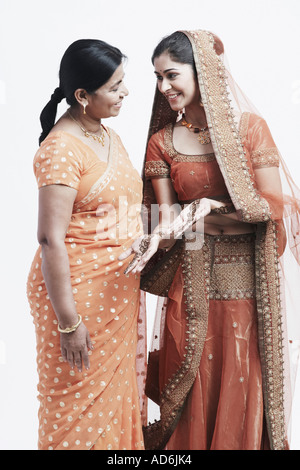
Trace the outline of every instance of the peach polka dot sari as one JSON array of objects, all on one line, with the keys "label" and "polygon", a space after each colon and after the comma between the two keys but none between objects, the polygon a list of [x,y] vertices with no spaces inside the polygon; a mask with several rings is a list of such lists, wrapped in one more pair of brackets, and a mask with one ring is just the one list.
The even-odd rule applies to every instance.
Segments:
[{"label": "peach polka dot sari", "polygon": [[63,184],[78,190],[65,242],[69,257],[72,287],[77,309],[89,331],[94,347],[90,353],[90,369],[80,373],[62,360],[57,320],[49,298],[41,270],[41,248],[39,247],[34,258],[28,278],[28,297],[36,331],[37,349],[39,416],[39,428],[38,449],[43,450],[90,450],[143,449],[142,420],[142,398],[139,394],[139,379],[143,380],[136,367],[140,362],[143,367],[145,361],[142,343],[143,335],[137,331],[144,326],[143,318],[138,318],[143,299],[140,295],[138,275],[124,274],[127,264],[118,260],[119,255],[132,244],[132,240],[141,234],[140,207],[142,196],[142,182],[138,173],[133,167],[119,137],[109,128],[110,144],[108,163],[101,161],[88,146],[79,139],[63,131],[53,132],[43,142],[34,159],[34,171],[39,187],[51,184]]}]

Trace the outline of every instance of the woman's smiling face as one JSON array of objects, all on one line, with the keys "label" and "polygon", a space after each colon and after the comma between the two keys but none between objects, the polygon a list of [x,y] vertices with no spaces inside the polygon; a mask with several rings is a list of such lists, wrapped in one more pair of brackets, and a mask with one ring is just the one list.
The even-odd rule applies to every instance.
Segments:
[{"label": "woman's smiling face", "polygon": [[173,111],[178,111],[191,105],[199,105],[200,99],[200,93],[193,68],[190,64],[184,64],[173,60],[167,52],[154,59],[155,73],[157,77],[158,90],[166,97]]},{"label": "woman's smiling face", "polygon": [[121,64],[115,71],[111,78],[106,83],[93,93],[88,95],[88,112],[90,116],[97,119],[113,117],[118,115],[120,111],[124,97],[128,95],[128,91],[124,83],[124,75],[123,64]]}]

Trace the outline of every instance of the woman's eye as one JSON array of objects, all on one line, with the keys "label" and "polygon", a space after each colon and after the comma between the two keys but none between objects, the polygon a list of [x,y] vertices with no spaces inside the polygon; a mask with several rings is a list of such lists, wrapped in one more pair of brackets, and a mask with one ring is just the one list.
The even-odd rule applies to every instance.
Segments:
[{"label": "woman's eye", "polygon": [[[176,79],[178,74],[174,73],[170,73],[172,74],[167,75],[167,79],[169,80],[173,80]],[[157,76],[157,80],[162,81],[163,79],[163,77],[158,75]]]},{"label": "woman's eye", "polygon": [[116,92],[120,89],[120,85],[121,86],[123,82],[121,80],[116,86],[115,88],[110,91],[115,92]]}]

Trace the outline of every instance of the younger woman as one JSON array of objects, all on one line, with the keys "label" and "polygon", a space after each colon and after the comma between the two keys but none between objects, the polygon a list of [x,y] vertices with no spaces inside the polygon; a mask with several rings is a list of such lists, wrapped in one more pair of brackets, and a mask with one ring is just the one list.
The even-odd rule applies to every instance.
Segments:
[{"label": "younger woman", "polygon": [[[293,253],[299,263],[299,201],[293,193],[288,199],[283,196],[279,172],[280,156],[266,123],[258,114],[246,107],[223,63],[223,44],[215,35],[204,31],[177,32],[162,40],[155,50],[152,58],[157,84],[144,171],[145,182],[144,200],[153,234],[142,239],[139,255],[132,261],[129,271],[138,272],[143,269],[142,288],[165,299],[159,304],[148,368],[147,395],[160,406],[160,420],[145,429],[146,447],[154,449],[236,450],[287,449],[290,406],[289,364],[287,358],[287,337],[282,293],[284,277],[281,262],[286,240],[283,218],[293,222],[290,240]],[[153,220],[155,203],[161,208],[158,227]],[[197,221],[194,232],[185,230]],[[292,331],[298,341],[298,331]]]}]

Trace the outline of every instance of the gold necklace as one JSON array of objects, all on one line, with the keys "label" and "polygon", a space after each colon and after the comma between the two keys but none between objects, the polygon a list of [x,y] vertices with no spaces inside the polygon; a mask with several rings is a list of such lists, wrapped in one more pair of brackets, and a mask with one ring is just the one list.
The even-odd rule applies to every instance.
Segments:
[{"label": "gold necklace", "polygon": [[194,126],[190,123],[187,122],[183,113],[181,124],[185,127],[190,131],[196,134],[200,134],[197,137],[198,141],[202,144],[209,144],[211,141],[210,134],[207,125],[205,128],[201,128]]},{"label": "gold necklace", "polygon": [[102,133],[101,131],[101,135],[96,134],[88,131],[73,117],[69,110],[68,109],[68,113],[71,118],[80,128],[84,134],[87,138],[91,137],[96,141],[97,141],[102,144],[103,147],[105,144],[105,137],[104,128],[102,124],[100,126]]}]

